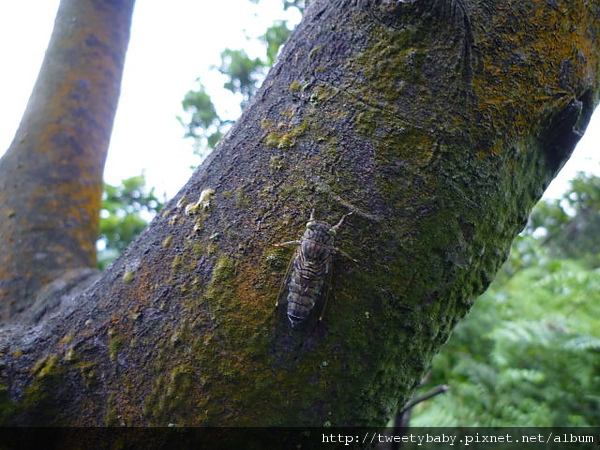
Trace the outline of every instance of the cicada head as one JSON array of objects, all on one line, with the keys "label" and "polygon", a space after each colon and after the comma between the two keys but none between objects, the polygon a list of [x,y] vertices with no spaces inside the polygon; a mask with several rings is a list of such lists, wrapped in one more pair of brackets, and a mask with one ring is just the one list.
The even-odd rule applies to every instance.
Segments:
[{"label": "cicada head", "polygon": [[308,240],[318,244],[332,246],[334,243],[335,230],[331,234],[332,228],[329,224],[323,222],[314,220],[310,220],[306,225],[306,229],[303,236],[303,240]]}]

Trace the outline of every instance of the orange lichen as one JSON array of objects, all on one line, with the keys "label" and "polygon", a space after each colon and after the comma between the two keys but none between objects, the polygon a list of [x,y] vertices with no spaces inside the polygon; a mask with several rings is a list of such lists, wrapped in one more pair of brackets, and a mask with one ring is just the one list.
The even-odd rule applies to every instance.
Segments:
[{"label": "orange lichen", "polygon": [[[0,265],[3,269],[0,278],[8,289],[2,297],[0,316],[9,317],[16,310],[22,310],[30,299],[22,298],[25,291],[31,293],[68,269],[95,266],[99,215],[103,188],[102,173],[118,98],[133,1],[108,7],[86,1],[61,4],[52,38],[37,82],[13,143],[0,162],[0,175],[4,183],[0,195],[0,224],[4,238]],[[1,212],[8,209],[15,212],[12,222]],[[21,279],[30,280],[25,288]]]}]

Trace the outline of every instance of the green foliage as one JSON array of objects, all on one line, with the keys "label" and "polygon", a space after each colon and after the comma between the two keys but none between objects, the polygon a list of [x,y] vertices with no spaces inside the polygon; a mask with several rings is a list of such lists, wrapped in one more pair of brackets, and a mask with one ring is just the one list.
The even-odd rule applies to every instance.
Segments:
[{"label": "green foliage", "polygon": [[111,261],[115,259],[126,246],[146,227],[148,223],[160,209],[163,203],[154,195],[154,189],[147,189],[144,174],[123,180],[119,186],[105,185],[105,188],[100,221],[100,230],[98,264],[101,269],[105,268]]},{"label": "green foliage", "polygon": [[[286,41],[291,33],[291,28],[286,20],[277,20],[258,40],[265,46],[265,56],[251,58],[244,49],[225,49],[220,56],[221,61],[219,65],[214,67],[226,78],[223,87],[227,90],[240,97],[240,108],[244,108],[260,86],[266,75],[267,70],[273,65],[281,47]],[[186,118],[178,118],[186,130],[184,136],[194,139],[194,149],[197,154],[203,157],[216,145],[218,141],[232,125],[233,121],[225,119],[219,113],[205,87],[198,78],[198,88],[187,92],[182,103],[183,109],[186,114]],[[302,13],[304,7],[304,0],[284,0],[283,9],[295,8]],[[252,1],[258,4],[258,0]]]},{"label": "green foliage", "polygon": [[193,138],[195,151],[199,155],[204,156],[206,149],[213,149],[230,124],[230,121],[224,120],[220,118],[212,101],[210,96],[206,91],[205,86],[201,84],[198,78],[199,87],[195,90],[191,90],[187,92],[182,103],[183,109],[188,114],[188,118],[187,122],[180,117],[178,119],[185,129],[185,137]]},{"label": "green foliage", "polygon": [[273,65],[278,54],[280,47],[286,42],[290,35],[291,31],[288,27],[287,22],[282,20],[280,20],[275,22],[272,26],[268,28],[264,35],[260,39],[266,46],[266,61],[263,62],[266,67],[269,67]]},{"label": "green foliage", "polygon": [[582,259],[590,267],[596,267],[600,266],[600,215],[600,176],[579,173],[577,177],[571,181],[571,189],[559,200],[542,202],[532,213],[528,229],[529,233],[545,236],[544,245],[549,248],[552,254],[557,257]]},{"label": "green foliage", "polygon": [[469,316],[456,328],[452,337],[434,361],[430,381],[420,389],[425,393],[432,385],[449,384],[450,391],[416,407],[411,426],[596,426],[600,419],[600,270],[591,264],[598,251],[592,231],[597,224],[600,201],[600,178],[579,175],[561,201],[544,201],[536,207],[526,232],[515,241],[509,258],[492,286],[477,302]]},{"label": "green foliage", "polygon": [[234,50],[226,49],[221,54],[221,63],[217,70],[228,78],[223,87],[233,93],[241,93],[244,99],[243,105],[247,102],[259,87],[259,82],[262,78],[262,70],[267,64],[259,58],[251,59],[243,49]]},{"label": "green foliage", "polygon": [[186,111],[191,110],[194,112],[189,125],[190,129],[187,135],[190,136],[196,136],[193,131],[194,129],[199,127],[206,128],[213,126],[218,118],[215,107],[209,95],[207,94],[204,86],[200,85],[199,89],[195,91],[189,91],[186,95],[182,103],[183,106]]},{"label": "green foliage", "polygon": [[521,270],[507,282],[494,284],[486,294],[479,299],[469,318],[457,327],[452,338],[433,363],[431,383],[451,385],[451,391],[419,407],[411,425],[420,426],[596,426],[600,415],[600,328],[597,323],[600,312],[600,270],[587,269],[574,261],[549,259],[542,264]]}]

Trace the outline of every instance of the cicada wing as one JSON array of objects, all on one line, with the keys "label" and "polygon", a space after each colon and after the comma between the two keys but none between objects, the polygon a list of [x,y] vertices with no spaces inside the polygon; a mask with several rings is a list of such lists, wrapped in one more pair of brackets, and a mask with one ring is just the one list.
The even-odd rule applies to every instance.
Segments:
[{"label": "cicada wing", "polygon": [[291,276],[297,251],[294,251],[287,265],[286,270],[279,289],[276,299],[275,308],[279,307],[279,304],[287,301],[287,297],[289,288],[289,283]]},{"label": "cicada wing", "polygon": [[333,256],[328,265],[328,270],[325,278],[324,285],[322,288],[321,293],[322,308],[321,313],[318,320],[322,322],[327,302],[331,293],[332,288],[333,268]]}]

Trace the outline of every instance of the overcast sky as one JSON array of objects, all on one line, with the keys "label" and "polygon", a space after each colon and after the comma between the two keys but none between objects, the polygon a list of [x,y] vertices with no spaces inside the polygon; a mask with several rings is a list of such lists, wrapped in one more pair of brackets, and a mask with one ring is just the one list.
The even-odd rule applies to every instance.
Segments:
[{"label": "overcast sky", "polygon": [[[277,18],[281,18],[281,0],[261,0],[258,6],[247,0],[220,0],[216,3],[193,0],[139,0],[136,4],[119,108],[117,114],[106,167],[106,181],[112,184],[145,171],[150,184],[157,187],[157,194],[174,195],[190,176],[189,166],[200,161],[193,155],[191,141],[183,139],[183,129],[175,117],[182,114],[181,101],[188,90],[195,87],[194,80],[200,76],[211,93],[219,91],[223,82],[210,67],[219,63],[219,54],[225,48],[248,48],[247,36],[258,36]],[[0,76],[0,153],[10,145],[38,73],[49,38],[59,0],[19,0],[0,2],[0,59],[4,68]],[[567,188],[566,182],[579,170],[600,173],[600,112],[597,111],[587,132],[571,160],[546,194],[557,197]],[[219,102],[232,112],[237,102],[225,92],[219,96]]]}]

